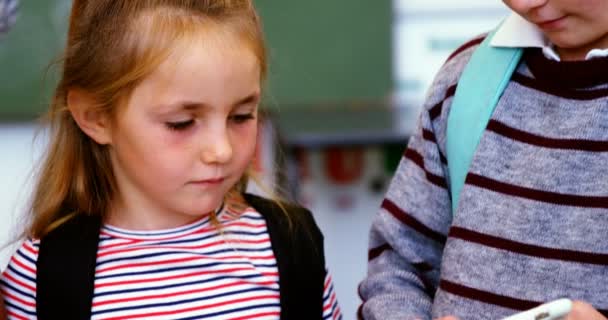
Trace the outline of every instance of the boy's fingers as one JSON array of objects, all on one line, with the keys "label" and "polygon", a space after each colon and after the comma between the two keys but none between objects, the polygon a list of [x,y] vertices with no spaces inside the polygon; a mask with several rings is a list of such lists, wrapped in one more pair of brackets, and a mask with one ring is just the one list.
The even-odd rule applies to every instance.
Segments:
[{"label": "boy's fingers", "polygon": [[573,301],[572,308],[571,312],[568,315],[565,320],[606,320],[606,318],[600,313],[590,304],[582,301]]}]

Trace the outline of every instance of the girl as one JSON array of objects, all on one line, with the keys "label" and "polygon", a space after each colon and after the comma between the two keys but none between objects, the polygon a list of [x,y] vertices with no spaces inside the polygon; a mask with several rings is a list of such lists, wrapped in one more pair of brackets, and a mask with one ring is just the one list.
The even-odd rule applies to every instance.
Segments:
[{"label": "girl", "polygon": [[29,237],[14,256],[3,276],[2,289],[9,319],[315,319],[341,318],[332,285],[324,266],[322,236],[307,210],[242,193],[256,145],[261,83],[266,74],[265,49],[259,20],[250,0],[78,0],[73,3],[63,73],[50,110],[52,141],[34,193]]}]

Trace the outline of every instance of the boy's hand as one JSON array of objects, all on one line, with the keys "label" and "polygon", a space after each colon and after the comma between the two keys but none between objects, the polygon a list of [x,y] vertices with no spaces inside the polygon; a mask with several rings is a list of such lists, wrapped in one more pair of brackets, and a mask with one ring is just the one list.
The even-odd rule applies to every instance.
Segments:
[{"label": "boy's hand", "polygon": [[[571,312],[568,314],[564,320],[608,320],[606,317],[605,317],[589,304],[585,302],[581,301],[573,301],[572,308]],[[433,320],[458,320],[458,318],[451,316],[439,318]]]},{"label": "boy's hand", "polygon": [[581,301],[573,301],[572,308],[571,312],[566,316],[565,320],[606,320],[607,318],[605,317],[589,304],[585,302]]}]

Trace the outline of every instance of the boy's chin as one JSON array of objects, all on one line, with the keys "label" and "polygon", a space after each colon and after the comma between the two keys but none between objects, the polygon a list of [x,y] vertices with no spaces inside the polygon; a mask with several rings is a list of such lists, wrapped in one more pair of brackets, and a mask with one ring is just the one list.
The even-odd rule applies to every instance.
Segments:
[{"label": "boy's chin", "polygon": [[584,60],[587,54],[591,49],[595,48],[593,41],[583,41],[579,38],[580,39],[572,39],[568,37],[549,37],[549,39],[556,48],[556,50],[562,60]]},{"label": "boy's chin", "polygon": [[558,48],[573,51],[581,50],[582,51],[588,51],[595,48],[604,48],[608,47],[608,31],[605,35],[581,34],[576,34],[572,32],[563,31],[553,33],[549,32],[545,33],[548,39]]}]

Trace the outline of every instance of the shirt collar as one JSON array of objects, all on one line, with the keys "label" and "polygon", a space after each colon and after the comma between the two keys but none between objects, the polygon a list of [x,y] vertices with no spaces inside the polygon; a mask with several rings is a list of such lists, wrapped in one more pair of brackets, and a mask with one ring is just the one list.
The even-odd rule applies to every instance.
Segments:
[{"label": "shirt collar", "polygon": [[[491,41],[490,45],[494,47],[504,47],[541,48],[546,57],[553,60],[560,61],[560,58],[550,42],[544,35],[538,27],[522,18],[521,16],[515,13],[511,13],[499,27]],[[608,57],[608,49],[592,49],[586,56],[585,60],[601,57]]]}]

